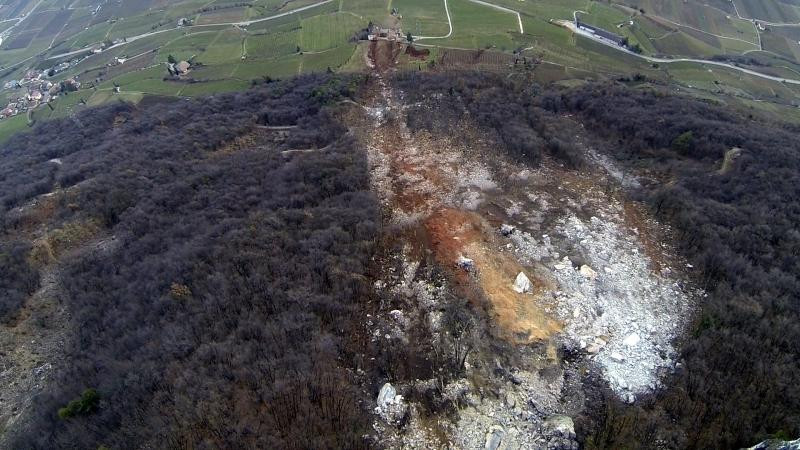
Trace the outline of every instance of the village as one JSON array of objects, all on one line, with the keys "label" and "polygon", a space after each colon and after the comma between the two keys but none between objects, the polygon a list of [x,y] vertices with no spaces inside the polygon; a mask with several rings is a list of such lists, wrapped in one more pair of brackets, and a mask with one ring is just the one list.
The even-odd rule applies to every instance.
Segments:
[{"label": "village", "polygon": [[[0,120],[15,116],[32,110],[44,104],[48,104],[59,97],[61,93],[77,91],[81,86],[78,75],[59,82],[53,82],[49,79],[79,64],[86,59],[103,51],[106,47],[118,44],[124,40],[117,40],[106,42],[83,55],[75,57],[67,61],[63,61],[46,70],[28,70],[20,80],[10,80],[3,85],[3,90],[18,91],[8,97],[9,101],[0,112]],[[126,63],[126,57],[116,57],[105,65],[110,67]]]},{"label": "village", "polygon": [[9,101],[0,112],[0,119],[4,119],[28,112],[42,105],[47,104],[59,97],[62,93],[76,91],[80,88],[81,84],[74,77],[60,82],[54,83],[47,79],[47,73],[29,69],[21,80],[13,80],[4,84],[3,89],[16,91],[8,97]]}]

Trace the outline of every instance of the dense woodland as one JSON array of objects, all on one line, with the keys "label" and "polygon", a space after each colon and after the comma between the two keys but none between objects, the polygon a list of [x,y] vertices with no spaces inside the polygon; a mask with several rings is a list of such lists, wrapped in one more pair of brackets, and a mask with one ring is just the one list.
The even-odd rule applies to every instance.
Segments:
[{"label": "dense woodland", "polygon": [[[79,223],[98,223],[89,245],[60,254],[61,298],[69,310],[75,332],[68,346],[67,367],[59,367],[54,382],[33,400],[33,416],[15,429],[10,448],[333,448],[361,447],[369,422],[356,396],[347,350],[353,313],[369,290],[364,274],[377,231],[377,204],[369,191],[366,158],[325,106],[352,95],[358,79],[310,76],[260,86],[243,93],[141,107],[118,105],[92,110],[73,118],[52,122],[10,141],[2,150],[0,182],[3,316],[14,316],[23,296],[37,287],[27,256],[31,246],[11,239],[38,229],[24,206],[41,194],[56,190],[57,204],[45,222],[53,230]],[[298,125],[283,142],[259,138],[236,145],[235,136],[257,136],[257,125]],[[291,148],[311,151],[280,153]]]},{"label": "dense woodland", "polygon": [[[484,74],[444,74],[432,76],[406,72],[398,79],[410,102],[439,105],[429,114],[413,108],[408,116],[410,127],[441,131],[454,121],[468,119],[494,136],[509,155],[534,164],[548,153],[576,167],[582,163],[575,135],[614,158],[631,173],[645,174],[643,188],[629,193],[645,202],[659,219],[674,226],[680,250],[694,265],[695,281],[709,292],[690,335],[682,343],[682,368],[668,381],[669,389],[634,406],[622,405],[608,390],[593,401],[592,413],[578,421],[580,438],[586,448],[741,448],[768,437],[797,438],[800,428],[800,304],[800,129],[747,116],[719,105],[618,84],[591,84],[574,89],[545,88]],[[725,154],[736,147],[739,156],[721,171]]]}]

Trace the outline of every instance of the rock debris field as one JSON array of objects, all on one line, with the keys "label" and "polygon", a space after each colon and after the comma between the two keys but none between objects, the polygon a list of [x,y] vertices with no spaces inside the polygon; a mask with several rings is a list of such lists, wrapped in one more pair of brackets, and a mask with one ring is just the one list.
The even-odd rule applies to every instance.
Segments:
[{"label": "rock debris field", "polygon": [[[528,233],[517,230],[508,235],[521,259],[548,263],[559,287],[553,294],[556,300],[558,318],[564,323],[563,338],[566,347],[586,352],[615,392],[624,400],[632,402],[636,396],[658,387],[659,377],[674,366],[676,356],[672,343],[682,328],[690,306],[690,295],[682,283],[669,277],[669,269],[654,274],[649,267],[650,263],[633,233],[625,231],[610,218],[591,217],[586,223],[573,215],[558,220],[553,237],[545,233],[537,239]],[[575,254],[561,257],[557,248],[572,247]]]},{"label": "rock debris field", "polygon": [[[623,195],[623,190],[637,187],[639,180],[615,167],[612,161],[590,148],[585,150],[590,167],[580,171],[567,169],[551,159],[534,168],[508,160],[491,140],[471,131],[469,123],[455,125],[469,140],[409,130],[404,115],[433,113],[422,105],[405,105],[403,95],[378,75],[372,101],[361,110],[364,120],[358,134],[367,146],[372,186],[382,203],[384,224],[396,233],[395,249],[384,261],[375,288],[385,299],[367,325],[373,342],[380,345],[410,345],[422,326],[429,342],[437,343],[445,333],[440,322],[446,299],[474,291],[487,304],[496,338],[516,347],[521,359],[505,368],[491,352],[473,352],[465,359],[462,377],[445,382],[435,379],[383,379],[374,394],[376,439],[389,448],[437,447],[502,449],[519,448],[577,449],[572,419],[583,412],[586,402],[587,369],[600,376],[623,401],[631,402],[660,388],[661,379],[679,365],[675,344],[692,316],[694,300],[703,293],[686,281],[692,268],[675,255],[669,243],[669,231]],[[459,406],[457,418],[426,418],[415,399],[422,392],[437,392],[441,400]],[[470,378],[476,367],[492,368],[490,385],[475,385]],[[444,271],[432,270],[431,260]]]}]

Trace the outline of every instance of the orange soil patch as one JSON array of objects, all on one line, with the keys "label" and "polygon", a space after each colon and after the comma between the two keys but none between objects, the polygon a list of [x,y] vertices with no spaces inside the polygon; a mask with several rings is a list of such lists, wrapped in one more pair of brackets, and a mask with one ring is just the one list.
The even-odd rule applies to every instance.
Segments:
[{"label": "orange soil patch", "polygon": [[[473,260],[479,273],[475,279],[468,272],[458,269],[451,270],[463,294],[469,295],[477,287],[491,304],[496,323],[500,326],[505,338],[516,343],[528,343],[547,338],[561,330],[561,324],[549,317],[540,307],[544,294],[554,288],[550,282],[527,271],[509,255],[487,249],[492,247],[486,225],[482,218],[475,213],[451,209],[442,209],[426,220],[425,226],[430,236],[435,255],[439,263],[446,267],[454,268],[455,262],[461,255]],[[518,294],[512,287],[514,279],[521,272],[525,272],[534,285],[534,293]]]}]

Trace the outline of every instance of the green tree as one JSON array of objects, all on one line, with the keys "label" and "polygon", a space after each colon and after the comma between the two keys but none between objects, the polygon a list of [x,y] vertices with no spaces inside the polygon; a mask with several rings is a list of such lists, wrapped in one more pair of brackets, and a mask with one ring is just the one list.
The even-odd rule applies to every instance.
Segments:
[{"label": "green tree", "polygon": [[84,391],[80,397],[71,401],[64,407],[58,410],[58,416],[62,419],[66,419],[81,415],[88,415],[95,411],[99,407],[100,396],[95,389],[89,388]]},{"label": "green tree", "polygon": [[408,31],[406,38],[408,42],[409,43],[413,43],[413,35],[409,32]]},{"label": "green tree", "polygon": [[170,64],[175,64],[178,62],[174,56],[170,54],[169,53],[167,60]]},{"label": "green tree", "polygon": [[693,146],[694,139],[692,131],[686,131],[674,139],[672,143],[672,148],[677,151],[684,154],[689,152]]}]

